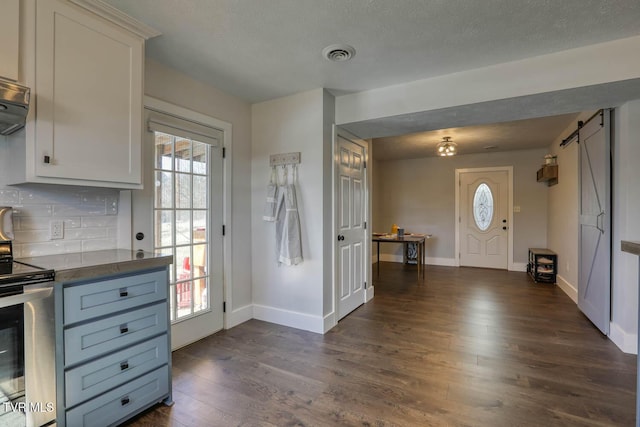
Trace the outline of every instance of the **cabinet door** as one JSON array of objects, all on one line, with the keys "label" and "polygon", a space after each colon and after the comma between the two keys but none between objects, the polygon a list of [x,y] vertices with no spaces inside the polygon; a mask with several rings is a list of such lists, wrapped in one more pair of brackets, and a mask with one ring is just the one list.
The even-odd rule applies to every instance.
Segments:
[{"label": "cabinet door", "polygon": [[0,78],[16,81],[18,80],[19,42],[19,24],[20,20],[19,13],[19,0],[2,0],[0,16],[0,50]]},{"label": "cabinet door", "polygon": [[115,183],[141,185],[142,89],[143,41],[120,27],[62,0],[50,0],[37,2],[36,69],[37,117],[36,125],[35,170],[37,176],[64,179]]}]

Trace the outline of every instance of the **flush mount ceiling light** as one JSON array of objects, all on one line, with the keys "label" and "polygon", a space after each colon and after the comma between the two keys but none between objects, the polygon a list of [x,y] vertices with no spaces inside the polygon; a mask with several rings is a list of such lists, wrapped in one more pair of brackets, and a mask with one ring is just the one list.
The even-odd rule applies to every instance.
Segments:
[{"label": "flush mount ceiling light", "polygon": [[342,62],[347,61],[351,59],[355,56],[355,50],[352,46],[341,44],[336,44],[328,46],[323,49],[322,54],[324,58],[330,61],[337,62]]},{"label": "flush mount ceiling light", "polygon": [[457,152],[457,144],[451,141],[451,137],[445,136],[442,141],[437,146],[437,154],[440,156],[454,156]]}]

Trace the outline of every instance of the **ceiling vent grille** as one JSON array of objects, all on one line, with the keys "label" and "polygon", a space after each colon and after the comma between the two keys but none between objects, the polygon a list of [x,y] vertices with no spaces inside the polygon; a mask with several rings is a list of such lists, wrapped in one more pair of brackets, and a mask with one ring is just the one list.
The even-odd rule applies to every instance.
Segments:
[{"label": "ceiling vent grille", "polygon": [[342,62],[347,61],[351,59],[355,56],[355,49],[348,45],[331,45],[323,49],[322,53],[325,58],[330,61],[337,62]]}]

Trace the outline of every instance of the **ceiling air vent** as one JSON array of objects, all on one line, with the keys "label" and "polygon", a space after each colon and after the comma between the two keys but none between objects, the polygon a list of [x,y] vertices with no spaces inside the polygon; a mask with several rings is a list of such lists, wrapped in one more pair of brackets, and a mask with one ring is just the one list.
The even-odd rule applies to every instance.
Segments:
[{"label": "ceiling air vent", "polygon": [[328,60],[335,62],[341,62],[349,60],[355,56],[355,50],[352,46],[336,44],[336,45],[327,46],[322,52],[323,56]]}]

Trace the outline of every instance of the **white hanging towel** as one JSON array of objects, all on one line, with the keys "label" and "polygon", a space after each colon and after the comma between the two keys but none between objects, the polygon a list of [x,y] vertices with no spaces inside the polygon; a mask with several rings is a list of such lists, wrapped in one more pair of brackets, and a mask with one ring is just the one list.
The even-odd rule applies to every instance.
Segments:
[{"label": "white hanging towel", "polygon": [[277,258],[278,262],[289,266],[298,264],[303,261],[302,252],[301,237],[299,217],[295,188],[295,184],[286,184],[288,185],[278,187],[278,208],[276,224],[276,242]]},{"label": "white hanging towel", "polygon": [[277,194],[278,186],[276,180],[277,180],[275,167],[273,166],[270,180],[267,186],[266,196],[266,200],[263,213],[263,220],[267,221],[272,222],[276,220],[277,205]]}]

